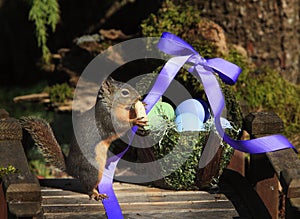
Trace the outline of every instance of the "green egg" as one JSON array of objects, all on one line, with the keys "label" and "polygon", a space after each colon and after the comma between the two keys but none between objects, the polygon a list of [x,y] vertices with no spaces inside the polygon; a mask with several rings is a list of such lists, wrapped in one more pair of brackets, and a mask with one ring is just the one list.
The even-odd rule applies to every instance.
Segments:
[{"label": "green egg", "polygon": [[170,104],[165,102],[160,101],[156,103],[148,114],[148,116],[147,114],[149,127],[151,129],[156,129],[160,127],[163,127],[166,122],[166,120],[171,121],[173,121],[175,118],[175,113],[173,108]]}]

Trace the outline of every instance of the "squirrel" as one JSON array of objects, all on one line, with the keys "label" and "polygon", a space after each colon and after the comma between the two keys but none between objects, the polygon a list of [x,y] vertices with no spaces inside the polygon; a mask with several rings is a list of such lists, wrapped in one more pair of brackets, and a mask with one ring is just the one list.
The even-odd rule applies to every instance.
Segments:
[{"label": "squirrel", "polygon": [[[35,143],[40,149],[46,160],[61,170],[80,181],[90,198],[98,201],[109,197],[105,194],[98,194],[97,187],[101,179],[105,167],[107,156],[107,152],[111,143],[118,138],[125,134],[132,126],[137,125],[139,134],[146,135],[144,127],[147,125],[146,112],[132,112],[134,106],[141,98],[138,92],[130,85],[115,80],[109,77],[102,84],[97,96],[96,103],[91,109],[78,116],[77,121],[79,133],[74,134],[70,144],[69,156],[65,156],[60,147],[49,124],[45,120],[32,117],[23,117],[19,119],[22,126],[31,136]],[[135,115],[145,115],[145,117],[138,117]],[[143,104],[143,110],[145,110],[145,104]],[[91,125],[92,121],[97,125]],[[135,116],[135,118],[130,117]]]}]

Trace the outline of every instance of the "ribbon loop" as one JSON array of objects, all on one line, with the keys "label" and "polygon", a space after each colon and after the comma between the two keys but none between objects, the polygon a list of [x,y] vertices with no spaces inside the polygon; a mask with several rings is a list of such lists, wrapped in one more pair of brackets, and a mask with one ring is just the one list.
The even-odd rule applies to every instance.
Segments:
[{"label": "ribbon loop", "polygon": [[[197,52],[196,52],[192,46],[177,36],[167,32],[164,32],[158,44],[159,49],[167,54],[174,55],[180,57],[184,56],[186,57],[190,56],[186,61],[193,65],[189,68],[189,72],[194,72],[198,74],[201,79],[207,97],[214,116],[214,120],[217,131],[222,138],[226,142],[234,148],[241,151],[249,153],[263,153],[286,148],[294,148],[292,144],[282,135],[277,135],[269,136],[252,140],[239,141],[232,139],[226,134],[221,125],[220,118],[222,112],[225,105],[224,98],[220,87],[213,73],[217,73],[224,83],[231,85],[235,84],[242,70],[240,67],[221,58],[205,59]],[[173,69],[169,67],[169,62],[172,62],[176,59],[172,58],[165,64],[160,74],[171,74],[173,79],[179,70],[179,68],[174,73],[174,67]],[[155,95],[150,92],[146,98]],[[179,66],[183,66],[185,63],[180,62]],[[156,81],[156,85],[159,86],[158,84],[162,81]],[[163,84],[164,87],[168,85]]]}]

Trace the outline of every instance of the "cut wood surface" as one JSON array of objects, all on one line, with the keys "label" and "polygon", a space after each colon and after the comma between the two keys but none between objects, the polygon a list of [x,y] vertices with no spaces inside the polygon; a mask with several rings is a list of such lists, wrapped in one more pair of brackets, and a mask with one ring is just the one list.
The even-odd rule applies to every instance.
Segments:
[{"label": "cut wood surface", "polygon": [[[179,191],[165,190],[151,187],[115,182],[114,188],[123,212],[124,218],[138,219],[163,218],[207,218],[233,218],[239,216],[232,203],[222,194],[213,194],[203,191]],[[97,218],[106,218],[104,209],[102,203],[89,199],[86,194],[65,190],[58,188],[48,187],[42,186],[42,206],[43,218],[84,218],[88,219]]]},{"label": "cut wood surface", "polygon": [[30,94],[16,97],[13,99],[15,103],[21,102],[24,101],[36,101],[44,103],[48,103],[50,102],[49,95],[50,94],[43,92],[45,93]]}]

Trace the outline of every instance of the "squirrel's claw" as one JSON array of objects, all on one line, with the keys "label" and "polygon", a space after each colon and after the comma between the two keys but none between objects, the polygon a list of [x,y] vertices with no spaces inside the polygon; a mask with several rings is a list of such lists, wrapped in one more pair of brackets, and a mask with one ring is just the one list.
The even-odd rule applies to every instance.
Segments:
[{"label": "squirrel's claw", "polygon": [[130,123],[134,126],[134,125],[138,126],[138,129],[136,133],[139,135],[144,136],[148,135],[150,132],[150,130],[146,129],[145,130],[145,126],[149,125],[148,124],[148,121],[143,119],[145,118],[143,117],[138,117],[140,118],[130,119]]},{"label": "squirrel's claw", "polygon": [[138,118],[130,119],[130,123],[134,126],[135,125],[140,126],[138,127],[142,128],[147,125],[148,121],[147,120],[143,120],[144,118],[145,117],[140,117]]},{"label": "squirrel's claw", "polygon": [[101,201],[108,198],[109,197],[105,194],[102,194],[98,193],[98,192],[95,188],[92,193],[92,194],[89,195],[90,199],[90,200],[95,199],[97,201]]}]

